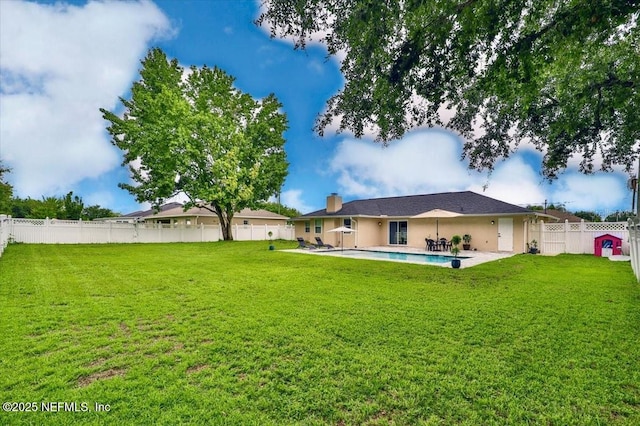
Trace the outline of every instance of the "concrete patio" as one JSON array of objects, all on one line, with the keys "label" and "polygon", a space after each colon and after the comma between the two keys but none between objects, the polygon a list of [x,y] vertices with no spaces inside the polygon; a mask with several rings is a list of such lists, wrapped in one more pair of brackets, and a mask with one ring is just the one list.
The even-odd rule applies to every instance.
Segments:
[{"label": "concrete patio", "polygon": [[[510,257],[517,253],[490,252],[470,251],[461,251],[459,255],[461,259],[461,268],[466,268],[478,265],[484,263]],[[451,256],[450,252],[433,252],[422,249],[411,247],[387,246],[373,246],[371,247],[359,247],[355,250],[375,251],[414,254]],[[300,249],[286,250],[288,251],[309,254],[314,254],[340,256],[342,251],[338,248],[330,249],[319,248],[314,250],[304,249]],[[404,260],[378,259],[371,258],[371,260],[399,262],[446,267],[451,268],[450,262],[442,263],[426,263],[422,261]]]}]

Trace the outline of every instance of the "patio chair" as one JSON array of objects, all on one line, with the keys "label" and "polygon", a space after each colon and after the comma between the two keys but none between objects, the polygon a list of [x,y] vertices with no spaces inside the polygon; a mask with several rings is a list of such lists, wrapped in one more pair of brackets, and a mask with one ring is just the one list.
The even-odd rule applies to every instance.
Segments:
[{"label": "patio chair", "polygon": [[428,251],[437,251],[438,249],[437,245],[435,240],[427,238],[425,238],[426,246],[426,248],[424,248]]},{"label": "patio chair", "polygon": [[297,240],[299,244],[298,248],[307,249],[316,249],[316,247],[310,244],[307,244],[303,238],[299,237],[297,237]]},{"label": "patio chair", "polygon": [[334,245],[333,247],[332,245],[323,243],[322,239],[321,238],[316,236],[315,239],[317,244],[316,245],[317,247],[321,247],[329,249],[334,249]]},{"label": "patio chair", "polygon": [[440,238],[440,244],[442,248],[443,251],[450,250],[452,247],[452,243],[445,238]]}]

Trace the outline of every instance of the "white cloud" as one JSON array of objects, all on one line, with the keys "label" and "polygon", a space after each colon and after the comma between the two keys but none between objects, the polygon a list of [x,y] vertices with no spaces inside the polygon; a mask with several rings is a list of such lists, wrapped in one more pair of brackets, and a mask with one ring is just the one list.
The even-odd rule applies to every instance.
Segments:
[{"label": "white cloud", "polygon": [[514,204],[523,206],[543,203],[545,199],[545,190],[540,174],[535,171],[531,165],[526,163],[522,157],[514,156],[514,157],[498,165],[493,173],[485,180],[484,184],[478,184],[476,180],[470,182],[468,189],[475,192],[500,200]]},{"label": "white cloud", "polygon": [[316,210],[311,206],[306,203],[302,198],[303,192],[302,190],[293,189],[291,190],[283,191],[281,194],[281,200],[282,204],[288,207],[294,208],[303,213],[307,213]]},{"label": "white cloud", "polygon": [[340,143],[329,165],[329,170],[338,175],[338,183],[344,196],[372,197],[435,192],[464,189],[470,180],[470,175],[479,175],[475,172],[469,171],[464,163],[460,162],[460,143],[455,137],[444,132],[410,132],[402,141],[394,141],[387,147],[367,141],[347,138]]},{"label": "white cloud", "polygon": [[411,131],[402,140],[394,141],[387,147],[369,141],[346,138],[339,144],[328,165],[329,173],[336,175],[340,193],[348,197],[363,198],[469,190],[516,205],[543,204],[545,200],[556,203],[567,203],[566,207],[571,210],[609,210],[618,208],[627,195],[625,187],[626,178],[622,173],[583,175],[573,169],[566,172],[550,185],[539,174],[539,163],[543,155],[537,153],[527,159],[522,155],[528,150],[496,164],[495,170],[489,175],[468,169],[468,162],[460,160],[461,140],[443,131]]},{"label": "white cloud", "polygon": [[620,174],[604,174],[584,175],[573,172],[561,177],[558,182],[554,187],[551,194],[553,201],[561,203],[566,203],[566,208],[573,211],[583,210],[601,212],[619,209],[620,200],[624,199],[628,194],[626,187],[625,177]]},{"label": "white cloud", "polygon": [[120,160],[119,153],[109,143],[99,108],[113,109],[121,96],[128,90],[150,39],[172,35],[169,21],[153,3],[142,0],[138,2],[92,1],[81,7],[59,3],[48,5],[16,1],[0,3],[0,55],[2,59],[0,66],[0,122],[0,154],[4,162],[13,169],[9,177],[18,195],[38,197],[50,194],[59,194],[84,178],[95,178],[117,166]]}]

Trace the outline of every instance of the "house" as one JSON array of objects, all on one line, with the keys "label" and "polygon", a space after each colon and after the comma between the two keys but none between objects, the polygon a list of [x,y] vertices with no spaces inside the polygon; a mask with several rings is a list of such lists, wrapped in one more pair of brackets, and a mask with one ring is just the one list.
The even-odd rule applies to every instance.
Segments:
[{"label": "house", "polygon": [[[141,223],[170,225],[174,226],[209,225],[219,225],[219,218],[211,211],[201,208],[194,207],[185,211],[183,204],[176,202],[171,202],[161,206],[157,212],[153,209],[134,212],[118,217],[99,219],[101,221],[107,221],[121,223]],[[258,210],[244,209],[235,214],[232,220],[232,225],[286,225],[289,220],[288,217],[265,210]]]},{"label": "house", "polygon": [[[123,223],[136,223],[144,221],[144,218],[152,216],[155,212],[152,208],[147,210],[141,210],[129,213],[121,216],[100,218],[94,219],[94,221],[106,222]],[[172,209],[184,206],[180,203],[176,202],[171,202],[160,206],[159,212],[163,212]]]},{"label": "house", "polygon": [[567,221],[571,223],[580,223],[583,219],[569,212],[561,210],[551,209],[547,209],[543,212],[549,217],[541,217],[546,222],[563,222]]},{"label": "house", "polygon": [[[469,191],[356,200],[343,203],[342,198],[334,193],[327,197],[326,208],[306,214],[294,219],[296,236],[315,243],[315,237],[320,237],[326,244],[339,245],[344,234],[344,247],[401,246],[425,248],[425,238],[450,238],[456,234],[462,236],[467,233],[472,236],[471,247],[476,250],[485,251],[525,252],[528,239],[529,223],[536,218],[536,212]],[[341,226],[354,229],[352,233],[337,233],[328,231]]]},{"label": "house", "polygon": [[[216,225],[220,224],[218,216],[214,213],[206,209],[197,207],[193,207],[185,211],[181,204],[168,209],[163,209],[159,212],[148,215],[140,216],[145,223],[161,224],[177,226],[193,226],[202,224],[207,225]],[[290,218],[263,209],[253,210],[246,208],[239,212],[235,213],[231,224],[240,226],[257,225],[286,225]]]}]

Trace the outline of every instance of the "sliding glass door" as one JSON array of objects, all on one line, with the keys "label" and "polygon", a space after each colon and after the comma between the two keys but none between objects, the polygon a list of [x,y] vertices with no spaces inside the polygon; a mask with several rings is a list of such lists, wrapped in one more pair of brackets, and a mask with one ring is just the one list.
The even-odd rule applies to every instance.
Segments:
[{"label": "sliding glass door", "polygon": [[407,221],[389,221],[389,244],[403,245],[407,245]]}]

